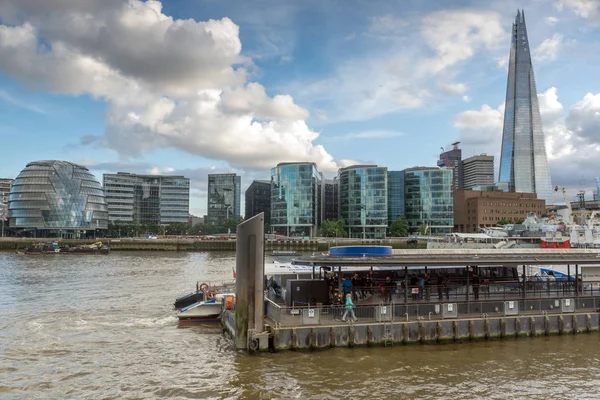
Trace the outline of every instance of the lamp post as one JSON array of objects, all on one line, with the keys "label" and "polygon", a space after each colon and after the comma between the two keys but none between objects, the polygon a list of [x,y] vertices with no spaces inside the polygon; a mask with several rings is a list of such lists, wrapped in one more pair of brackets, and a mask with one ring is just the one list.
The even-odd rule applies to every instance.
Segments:
[{"label": "lamp post", "polygon": [[3,239],[4,235],[4,227],[6,215],[7,208],[6,204],[3,199],[0,199],[0,218],[2,221],[1,236]]}]

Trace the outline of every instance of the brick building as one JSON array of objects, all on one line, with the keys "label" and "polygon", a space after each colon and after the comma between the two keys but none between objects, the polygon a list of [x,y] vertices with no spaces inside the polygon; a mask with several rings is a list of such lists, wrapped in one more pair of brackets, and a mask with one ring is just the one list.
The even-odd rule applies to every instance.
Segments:
[{"label": "brick building", "polygon": [[497,222],[504,219],[509,219],[514,222],[524,219],[529,212],[535,212],[539,217],[546,212],[545,201],[537,198],[536,193],[526,193],[495,191],[458,191],[454,193],[454,232],[473,233],[479,232],[479,228],[496,226]]}]

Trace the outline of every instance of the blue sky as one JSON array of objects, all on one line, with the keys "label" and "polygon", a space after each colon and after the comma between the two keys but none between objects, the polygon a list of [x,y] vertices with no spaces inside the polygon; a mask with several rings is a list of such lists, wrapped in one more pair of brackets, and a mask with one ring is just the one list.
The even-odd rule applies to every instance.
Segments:
[{"label": "blue sky", "polygon": [[364,161],[399,169],[419,165],[434,165],[440,149],[459,139],[465,156],[484,152],[499,156],[511,24],[519,7],[525,12],[553,182],[567,187],[572,195],[584,186],[590,199],[593,179],[600,174],[600,81],[596,78],[600,55],[600,0],[466,1],[228,1],[210,0],[128,1],[6,0],[0,2],[0,142],[5,155],[0,166],[0,177],[15,177],[29,160],[62,159],[87,164],[100,180],[103,172],[182,173],[192,178],[192,213],[203,215],[206,208],[206,175],[210,172],[239,172],[245,188],[254,179],[268,179],[269,168],[281,161],[313,161],[330,177],[341,166]]}]

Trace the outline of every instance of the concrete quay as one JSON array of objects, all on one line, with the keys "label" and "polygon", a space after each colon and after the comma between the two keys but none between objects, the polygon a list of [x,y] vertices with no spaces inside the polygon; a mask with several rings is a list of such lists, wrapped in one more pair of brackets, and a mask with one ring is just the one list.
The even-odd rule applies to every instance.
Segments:
[{"label": "concrete quay", "polygon": [[[481,340],[502,340],[526,337],[587,333],[600,331],[600,314],[596,312],[566,314],[562,313],[491,317],[485,316],[459,318],[455,319],[398,321],[382,322],[333,323],[328,325],[275,327],[267,325],[266,329],[269,335],[257,338],[255,343],[248,346],[251,351],[315,350],[339,347],[376,346],[387,346],[417,344],[464,343]],[[235,316],[233,312],[226,311],[222,319],[223,329],[234,337]]]}]

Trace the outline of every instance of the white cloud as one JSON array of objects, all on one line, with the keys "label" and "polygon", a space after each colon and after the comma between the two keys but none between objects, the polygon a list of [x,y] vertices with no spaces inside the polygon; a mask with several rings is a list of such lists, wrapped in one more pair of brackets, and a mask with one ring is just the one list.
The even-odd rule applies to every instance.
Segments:
[{"label": "white cloud", "polygon": [[559,20],[558,18],[551,16],[549,16],[544,19],[545,23],[551,26],[554,26]]},{"label": "white cloud", "polygon": [[535,49],[533,55],[533,59],[539,61],[551,61],[555,60],[559,51],[564,44],[562,34],[553,34],[552,38],[546,39]]},{"label": "white cloud", "polygon": [[467,89],[466,85],[462,83],[443,83],[439,84],[440,88],[446,93],[451,94],[460,94],[464,93]]},{"label": "white cloud", "polygon": [[469,9],[435,12],[427,15],[419,21],[419,26],[413,27],[414,23],[386,15],[372,19],[368,35],[393,36],[396,40],[381,50],[343,62],[331,76],[313,82],[298,81],[287,87],[302,104],[315,104],[315,108],[327,108],[327,118],[329,122],[367,120],[378,116],[403,110],[410,110],[434,103],[440,94],[463,94],[467,89],[466,84],[453,82],[459,68],[458,64],[470,58],[480,51],[491,50],[509,41],[509,37],[503,28],[501,15],[494,11]]},{"label": "white cloud", "polygon": [[466,102],[470,102],[471,100],[471,98],[467,95],[463,95],[462,98],[463,101]]},{"label": "white cloud", "polygon": [[440,11],[430,14],[424,18],[421,33],[426,42],[436,53],[436,57],[423,62],[421,67],[426,71],[438,73],[462,61],[469,59],[480,49],[493,49],[505,43],[507,34],[503,28],[501,15],[495,11],[487,10],[475,10],[467,9],[463,10]]},{"label": "white cloud", "polygon": [[371,18],[371,23],[368,31],[370,35],[375,36],[382,39],[393,38],[400,34],[406,28],[411,24],[405,19],[399,18],[393,15],[387,14],[388,15],[377,16]]},{"label": "white cloud", "polygon": [[[566,120],[568,126],[580,140],[583,145],[599,146],[600,142],[600,94],[595,94],[587,93],[582,100],[573,105],[569,109],[569,114]],[[598,173],[600,176],[600,169]]]},{"label": "white cloud", "polygon": [[583,18],[589,19],[593,23],[600,23],[600,2],[597,0],[556,0],[555,6],[560,12],[565,8],[571,9],[575,14]]},{"label": "white cloud", "polygon": [[366,131],[354,133],[350,133],[342,136],[338,136],[331,138],[334,139],[384,139],[403,136],[406,134],[400,132],[385,130],[369,130],[371,131]]},{"label": "white cloud", "polygon": [[309,114],[288,95],[268,96],[260,83],[248,82],[250,60],[240,55],[239,27],[227,18],[199,22],[192,19],[180,20],[163,14],[161,2],[132,0],[125,1],[109,0],[102,2],[83,0],[74,4],[58,0],[47,0],[37,8],[32,0],[1,5],[0,18],[12,25],[0,25],[0,71],[29,84],[60,94],[72,95],[89,94],[107,102],[106,131],[102,137],[85,139],[108,147],[126,158],[159,148],[170,147],[207,158],[224,160],[234,167],[262,169],[270,167],[281,161],[315,161],[322,170],[336,170],[338,165],[322,146],[313,144],[319,134],[310,129],[305,121]]}]

